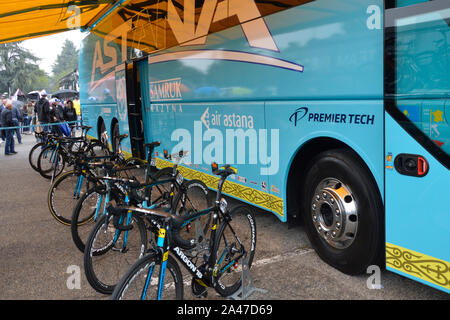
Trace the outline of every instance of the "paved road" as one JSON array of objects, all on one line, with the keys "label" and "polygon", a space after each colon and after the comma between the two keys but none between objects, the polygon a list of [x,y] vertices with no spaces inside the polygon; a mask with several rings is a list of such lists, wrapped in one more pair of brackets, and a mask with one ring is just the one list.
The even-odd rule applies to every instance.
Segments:
[{"label": "paved road", "polygon": [[[24,143],[16,146],[17,156],[4,156],[4,145],[0,145],[0,299],[39,299],[84,300],[109,299],[108,297],[98,293],[90,287],[84,275],[82,254],[74,247],[68,227],[58,223],[49,213],[46,201],[49,182],[32,170],[28,163],[28,152],[36,139],[28,135],[23,138]],[[303,300],[356,299],[360,300],[387,299],[449,300],[450,295],[410,280],[387,271],[382,271],[381,276],[382,289],[376,290],[367,288],[366,282],[369,275],[347,276],[323,263],[311,248],[304,231],[300,225],[290,228],[275,217],[265,212],[257,212],[256,219],[258,231],[257,253],[251,274],[254,280],[255,287],[267,290],[263,292],[256,292],[248,299],[291,300]],[[81,277],[80,289],[68,289],[67,282],[70,275],[67,271],[70,266],[80,267]],[[221,299],[210,288],[208,299]],[[191,299],[189,286],[185,286],[186,298]]]}]

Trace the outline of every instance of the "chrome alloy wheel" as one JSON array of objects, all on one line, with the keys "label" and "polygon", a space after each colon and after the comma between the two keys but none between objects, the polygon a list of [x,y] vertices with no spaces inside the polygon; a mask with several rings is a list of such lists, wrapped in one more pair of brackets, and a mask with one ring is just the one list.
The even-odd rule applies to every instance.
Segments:
[{"label": "chrome alloy wheel", "polygon": [[315,227],[320,237],[333,247],[339,249],[344,249],[350,246],[355,239],[358,227],[358,215],[356,202],[349,188],[337,179],[333,178],[326,178],[320,182],[315,190],[313,198],[311,202],[311,216]]}]

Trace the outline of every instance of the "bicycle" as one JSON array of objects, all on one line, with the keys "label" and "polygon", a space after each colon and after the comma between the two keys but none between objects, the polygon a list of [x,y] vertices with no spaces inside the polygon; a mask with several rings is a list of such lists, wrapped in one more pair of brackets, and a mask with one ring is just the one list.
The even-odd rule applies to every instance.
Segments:
[{"label": "bicycle", "polygon": [[[105,213],[106,208],[105,204],[111,201],[117,201],[125,196],[121,190],[114,186],[109,184],[109,180],[104,179],[100,176],[94,178],[90,178],[97,181],[92,188],[88,189],[78,200],[73,210],[71,221],[71,233],[75,246],[82,252],[84,252],[86,240],[91,229],[91,225],[96,222],[101,215]],[[145,184],[149,185],[156,180],[161,182],[155,183],[148,188],[146,198],[151,203],[157,203],[162,202],[163,192],[160,186],[167,182],[171,182],[170,178],[172,169],[167,168],[157,171],[154,159],[151,158],[155,147],[159,146],[160,142],[153,142],[144,145],[148,148],[147,159],[145,167]],[[98,165],[104,173],[103,176],[110,177],[116,176],[125,170],[128,171],[130,167],[111,167],[110,162]],[[138,169],[142,166],[134,164]]]},{"label": "bicycle", "polygon": [[39,133],[35,133],[36,139],[37,139],[41,142],[36,143],[30,150],[28,158],[29,159],[29,163],[33,170],[34,170],[39,173],[39,170],[37,166],[37,159],[39,155],[43,148],[51,143],[47,138],[48,133],[43,131]]},{"label": "bicycle", "polygon": [[[229,212],[226,201],[222,196],[223,184],[228,176],[237,173],[235,169],[227,165],[219,169],[213,164],[213,172],[220,177],[215,203],[212,207],[184,216],[173,216],[162,210],[153,210],[135,207],[120,206],[116,207],[108,206],[107,211],[116,218],[118,229],[122,219],[118,220],[117,217],[122,217],[130,212],[135,212],[152,221],[153,225],[158,226],[158,238],[156,246],[154,246],[127,271],[115,288],[110,299],[159,299],[173,298],[178,300],[183,298],[184,288],[181,270],[177,261],[184,265],[192,276],[191,286],[192,292],[195,296],[207,296],[207,287],[213,287],[222,297],[230,296],[238,290],[242,283],[238,265],[244,263],[250,268],[254,257],[256,242],[256,226],[253,211],[247,206],[238,206]],[[198,264],[193,262],[185,252],[193,248],[198,244],[182,240],[178,232],[184,225],[200,217],[212,213],[213,220],[211,224],[209,245],[203,252],[203,257]]]},{"label": "bicycle", "polygon": [[[91,189],[92,185],[98,182],[97,177],[102,176],[98,173],[89,165],[89,161],[111,161],[115,163],[117,168],[124,167],[129,167],[127,171],[122,171],[126,176],[135,175],[134,169],[144,168],[145,164],[143,160],[135,158],[125,159],[118,149],[118,153],[100,156],[88,156],[82,151],[72,153],[73,159],[73,170],[67,171],[61,174],[54,180],[49,189],[47,200],[49,210],[53,217],[59,222],[70,227],[73,213],[73,209],[77,202],[83,194],[83,186],[86,192]],[[120,141],[128,136],[126,135],[121,135]]]},{"label": "bicycle", "polygon": [[[98,140],[89,142],[82,137],[62,137],[51,135],[49,140],[50,144],[43,148],[38,158],[37,167],[39,172],[44,178],[49,179],[53,182],[54,178],[60,175],[63,171],[66,165],[71,166],[74,164],[74,154],[86,153],[92,156],[109,156],[110,154],[109,150]],[[78,145],[75,149],[74,145]]]},{"label": "bicycle", "polygon": [[[120,278],[133,262],[143,255],[146,251],[148,242],[141,232],[144,220],[132,213],[127,214],[120,223],[126,222],[122,228],[116,228],[111,215],[106,211],[99,219],[90,233],[85,245],[84,256],[84,268],[86,277],[91,286],[100,293],[111,294]],[[209,194],[206,185],[197,179],[185,182],[177,167],[186,152],[181,152],[175,160],[170,179],[170,189],[162,193],[159,203],[152,202],[150,206],[144,203],[148,198],[146,191],[150,187],[167,183],[167,180],[158,180],[148,184],[127,179],[113,178],[105,178],[122,190],[126,197],[123,204],[145,207],[152,209],[157,207],[172,214],[176,214],[177,207],[180,212],[197,211],[199,206],[209,206]],[[130,245],[128,241],[128,232],[135,230],[135,239],[137,234],[141,234],[141,242],[137,241],[133,243],[130,256]],[[190,228],[185,228],[183,235],[187,241],[195,237],[200,228],[196,227],[192,232]],[[203,219],[204,225],[201,232],[208,229],[209,219]],[[195,194],[197,199],[191,199],[191,194]],[[146,229],[151,229],[151,225],[146,225]],[[138,190],[142,191],[139,196]],[[120,257],[121,262],[117,263]],[[133,228],[133,224],[138,227]]]},{"label": "bicycle", "polygon": [[[40,153],[44,147],[49,145],[54,142],[48,140],[54,135],[46,131],[39,132],[41,133],[36,132],[35,136],[38,141],[30,150],[29,155],[29,162],[31,166],[35,171],[39,172],[37,165],[37,159]],[[87,139],[87,132],[93,127],[87,126],[81,126],[82,131],[80,137],[72,142],[69,149],[72,151],[78,151],[85,150],[88,145],[92,143],[96,143],[100,141],[97,139]]]}]

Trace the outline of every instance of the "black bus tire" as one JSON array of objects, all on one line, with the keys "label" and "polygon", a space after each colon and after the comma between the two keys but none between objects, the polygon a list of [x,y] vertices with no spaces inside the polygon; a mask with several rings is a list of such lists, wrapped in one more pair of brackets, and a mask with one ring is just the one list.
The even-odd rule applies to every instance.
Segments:
[{"label": "black bus tire", "polygon": [[380,194],[376,184],[369,171],[356,154],[347,149],[333,149],[321,153],[312,159],[307,169],[301,195],[302,211],[306,232],[313,247],[322,260],[344,273],[351,275],[365,273],[369,265],[381,263],[384,245],[384,219],[383,208]]}]

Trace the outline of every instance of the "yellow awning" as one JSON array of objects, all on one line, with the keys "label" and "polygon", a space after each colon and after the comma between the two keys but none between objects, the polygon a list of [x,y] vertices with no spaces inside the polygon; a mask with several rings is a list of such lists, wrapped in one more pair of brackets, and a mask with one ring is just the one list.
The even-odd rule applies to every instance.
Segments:
[{"label": "yellow awning", "polygon": [[117,3],[122,2],[115,0],[0,0],[0,43],[10,42],[14,42],[56,33],[68,31],[79,28],[88,28],[111,9]]},{"label": "yellow awning", "polygon": [[[97,24],[90,31],[100,37],[105,37],[112,34],[112,41],[120,45],[123,38],[117,37],[115,33],[122,33],[124,29],[128,30],[126,36],[127,46],[141,51],[145,53],[150,53],[172,47],[176,45],[198,45],[204,42],[208,34],[214,33],[240,24],[244,27],[252,23],[251,31],[267,28],[264,21],[257,18],[266,16],[282,10],[307,3],[314,0],[293,0],[259,1],[251,2],[238,0],[234,1],[224,0],[220,1],[172,0],[128,0],[122,2],[107,18]],[[258,32],[254,37],[259,38]]]},{"label": "yellow awning", "polygon": [[[148,53],[183,43],[196,43],[203,40],[207,34],[216,32],[238,24],[244,24],[260,16],[264,16],[294,6],[306,3],[313,0],[277,0],[277,7],[270,2],[255,2],[256,7],[249,6],[248,2],[233,1],[233,10],[231,10],[231,1],[225,1],[210,2],[204,9],[202,3],[195,0],[189,0],[190,5],[183,6],[185,2],[171,0],[39,0],[0,0],[0,43],[21,41],[28,39],[76,29],[88,30],[103,38],[125,23],[128,23],[127,45]],[[186,22],[181,19],[187,14],[191,18]],[[122,40],[115,37],[113,41],[119,42]],[[253,11],[247,14],[250,7]]]}]

